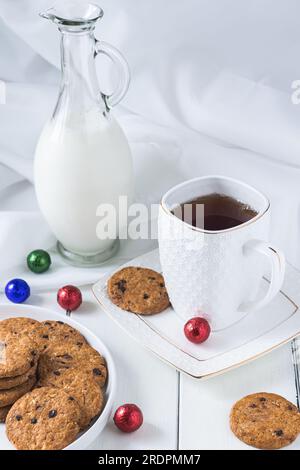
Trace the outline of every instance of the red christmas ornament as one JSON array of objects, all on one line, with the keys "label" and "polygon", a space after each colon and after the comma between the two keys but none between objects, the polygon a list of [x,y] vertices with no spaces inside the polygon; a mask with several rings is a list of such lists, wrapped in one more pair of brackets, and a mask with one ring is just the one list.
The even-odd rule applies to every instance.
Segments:
[{"label": "red christmas ornament", "polygon": [[188,340],[192,342],[197,344],[202,343],[206,341],[210,335],[211,330],[209,324],[206,319],[205,319],[201,317],[195,317],[193,318],[192,318],[185,324],[184,329],[185,336],[186,336]]},{"label": "red christmas ornament", "polygon": [[122,431],[128,433],[133,432],[140,428],[143,422],[143,416],[142,412],[139,407],[134,404],[124,404],[119,407],[116,411],[114,415],[114,422],[117,427]]},{"label": "red christmas ornament", "polygon": [[82,295],[80,290],[76,287],[71,285],[67,285],[59,289],[57,295],[57,301],[60,306],[65,310],[67,311],[67,315],[70,315],[71,312],[75,310],[81,305],[82,301]]}]

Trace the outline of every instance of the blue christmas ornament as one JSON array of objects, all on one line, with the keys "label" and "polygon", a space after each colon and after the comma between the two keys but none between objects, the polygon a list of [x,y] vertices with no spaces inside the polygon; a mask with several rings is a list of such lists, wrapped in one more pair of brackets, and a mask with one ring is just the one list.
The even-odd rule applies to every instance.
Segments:
[{"label": "blue christmas ornament", "polygon": [[30,295],[30,288],[28,284],[24,280],[15,278],[17,279],[13,279],[8,282],[5,288],[5,293],[7,297],[11,302],[16,303],[21,303],[28,299]]}]

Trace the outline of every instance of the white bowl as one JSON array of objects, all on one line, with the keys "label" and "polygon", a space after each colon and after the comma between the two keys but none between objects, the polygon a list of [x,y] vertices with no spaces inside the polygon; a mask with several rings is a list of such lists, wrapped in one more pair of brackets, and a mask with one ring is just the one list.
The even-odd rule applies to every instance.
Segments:
[{"label": "white bowl", "polygon": [[[63,321],[75,328],[85,337],[89,344],[99,352],[106,360],[108,371],[108,380],[105,392],[105,405],[101,414],[86,431],[81,434],[75,441],[65,448],[67,450],[81,450],[86,448],[91,445],[103,430],[109,419],[112,411],[116,388],[116,372],[114,362],[109,351],[102,341],[87,328],[69,317],[63,317],[57,313],[50,310],[28,305],[13,305],[0,305],[0,320],[11,317],[28,317],[39,321],[50,320]],[[5,428],[5,424],[0,424],[0,450],[11,450],[15,448],[11,444],[6,435]]]}]

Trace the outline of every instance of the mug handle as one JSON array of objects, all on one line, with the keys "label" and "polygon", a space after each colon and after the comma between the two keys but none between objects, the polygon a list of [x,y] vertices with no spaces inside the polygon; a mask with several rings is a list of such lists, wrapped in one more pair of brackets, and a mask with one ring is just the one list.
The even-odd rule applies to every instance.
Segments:
[{"label": "mug handle", "polygon": [[119,78],[117,86],[114,92],[109,95],[107,95],[101,92],[101,94],[105,102],[107,109],[111,108],[120,102],[124,97],[128,89],[130,81],[130,74],[129,67],[127,62],[121,53],[113,46],[101,40],[101,41],[95,39],[95,57],[99,54],[103,54],[109,58],[117,68],[118,76]]},{"label": "mug handle", "polygon": [[268,290],[266,294],[262,299],[251,301],[245,302],[240,306],[239,310],[244,312],[248,312],[260,309],[267,305],[275,296],[279,291],[283,283],[285,271],[285,259],[283,253],[271,246],[267,243],[263,241],[254,239],[248,242],[244,247],[244,254],[247,255],[254,251],[267,257],[269,261],[271,268],[271,276]]}]

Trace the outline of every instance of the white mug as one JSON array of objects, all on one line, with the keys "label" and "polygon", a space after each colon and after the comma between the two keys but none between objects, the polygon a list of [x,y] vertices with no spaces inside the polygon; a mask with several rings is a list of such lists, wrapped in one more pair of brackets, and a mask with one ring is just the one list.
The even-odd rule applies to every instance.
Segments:
[{"label": "white mug", "polygon": [[[220,176],[208,176],[196,178],[173,187],[163,196],[159,211],[159,248],[161,265],[171,303],[176,313],[186,320],[195,316],[205,316],[214,331],[223,329],[241,320],[248,312],[260,309],[269,303],[279,291],[283,283],[285,268],[285,262],[283,254],[268,243],[270,219],[270,202],[263,194],[247,184],[231,178]],[[174,208],[197,197],[214,193],[223,194],[245,203],[257,212],[256,216],[246,222],[228,229],[211,231],[195,227],[183,221],[171,212]],[[269,265],[269,288],[262,298],[259,297],[259,289],[266,270],[266,260]]]}]

